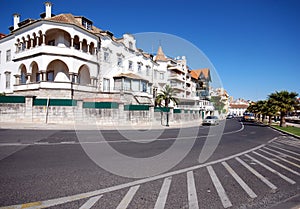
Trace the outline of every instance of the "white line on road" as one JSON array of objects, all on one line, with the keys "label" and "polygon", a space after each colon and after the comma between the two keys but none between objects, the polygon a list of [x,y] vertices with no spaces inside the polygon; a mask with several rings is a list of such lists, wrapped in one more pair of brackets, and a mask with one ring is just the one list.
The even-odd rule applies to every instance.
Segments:
[{"label": "white line on road", "polygon": [[238,175],[226,162],[222,162],[222,164],[232,176],[239,184],[244,190],[251,198],[256,198],[257,196],[253,191]]},{"label": "white line on road", "polygon": [[[29,207],[25,205],[39,204],[38,208],[45,207],[49,207],[77,200],[76,198],[81,199],[90,197],[122,189],[145,183],[175,175],[201,168],[218,163],[229,160],[238,156],[240,156],[253,151],[261,148],[265,146],[264,144],[258,146],[243,152],[236,154],[220,159],[206,163],[197,165],[190,167],[170,172],[147,178],[134,181],[118,185],[89,192],[77,194],[77,195],[70,196],[66,196],[61,198],[57,198],[43,201],[26,203],[18,205],[15,205],[9,206],[9,208],[18,208],[20,207],[27,208]],[[7,207],[0,207],[0,209],[2,209],[7,208]]]},{"label": "white line on road", "polygon": [[93,205],[104,195],[98,195],[100,196],[96,196],[91,198],[80,207],[79,209],[89,209],[93,207]]},{"label": "white line on road", "polygon": [[262,149],[258,150],[274,157],[279,159],[287,163],[289,163],[289,164],[294,166],[300,168],[300,165],[299,165],[295,163],[285,159],[274,154]]},{"label": "white line on road", "polygon": [[216,188],[219,197],[220,197],[222,204],[224,208],[227,208],[232,206],[232,204],[229,199],[221,183],[212,167],[213,166],[207,166],[207,170],[208,170],[210,176],[215,188]]},{"label": "white line on road", "polygon": [[293,170],[290,168],[284,165],[282,165],[282,164],[275,161],[261,154],[254,151],[253,152],[253,153],[267,160],[280,167],[285,169],[286,170],[287,170],[292,173],[296,175],[300,176],[300,173],[296,172],[298,171]]},{"label": "white line on road", "polygon": [[300,162],[300,159],[289,155],[276,150],[266,147],[263,148],[266,149],[270,151],[274,152],[285,157],[287,157]]},{"label": "white line on road", "polygon": [[187,179],[188,195],[189,209],[199,209],[197,194],[196,189],[194,178],[193,171],[189,171],[188,173],[187,171]]},{"label": "white line on road", "polygon": [[279,176],[286,181],[292,184],[293,184],[297,183],[295,181],[280,173],[267,165],[259,161],[253,157],[247,154],[244,155],[246,156],[252,160],[253,161],[257,163],[265,168],[271,172],[278,175]]},{"label": "white line on road", "polygon": [[131,187],[127,193],[119,204],[117,208],[115,209],[126,209],[130,203],[138,189],[139,189],[140,185],[136,185],[136,186]]},{"label": "white line on road", "polygon": [[154,207],[154,209],[164,209],[164,208],[167,198],[169,192],[170,184],[171,186],[172,177],[167,177],[169,178],[165,178],[163,183],[158,197],[156,203]]},{"label": "white line on road", "polygon": [[[297,153],[283,148],[273,145],[268,145],[274,148],[279,149],[281,150],[289,153],[292,154],[299,156],[300,156],[300,153]],[[273,142],[273,143],[278,145],[278,143]]]},{"label": "white line on road", "polygon": [[239,162],[253,174],[263,182],[269,187],[274,190],[275,190],[278,188],[263,176],[255,170],[242,160],[238,157],[234,158]]},{"label": "white line on road", "polygon": [[300,148],[300,146],[297,145],[299,144],[295,144],[285,140],[278,140],[277,142],[290,146],[298,148]]}]

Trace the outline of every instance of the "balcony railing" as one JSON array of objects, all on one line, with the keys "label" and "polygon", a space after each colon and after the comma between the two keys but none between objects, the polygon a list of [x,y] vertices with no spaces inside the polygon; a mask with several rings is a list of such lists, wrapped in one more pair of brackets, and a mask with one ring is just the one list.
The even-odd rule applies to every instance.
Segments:
[{"label": "balcony railing", "polygon": [[24,57],[32,56],[38,54],[43,54],[43,53],[60,55],[67,56],[72,56],[77,57],[81,59],[84,59],[92,61],[97,62],[97,58],[96,54],[91,54],[87,52],[76,50],[78,49],[66,47],[52,46],[48,45],[44,45],[42,46],[38,46],[33,48],[27,49],[24,50],[14,54],[13,60],[17,60]]}]

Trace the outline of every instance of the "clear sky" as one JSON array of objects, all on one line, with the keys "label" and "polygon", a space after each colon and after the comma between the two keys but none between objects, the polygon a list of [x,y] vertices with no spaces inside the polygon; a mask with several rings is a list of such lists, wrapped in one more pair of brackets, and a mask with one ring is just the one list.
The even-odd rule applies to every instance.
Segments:
[{"label": "clear sky", "polygon": [[[264,99],[272,92],[283,90],[294,91],[300,94],[300,1],[296,0],[179,0],[154,0],[150,1],[132,0],[121,1],[87,0],[83,1],[75,0],[52,0],[53,5],[52,10],[53,14],[68,13],[84,16],[92,20],[97,27],[113,32],[116,37],[121,37],[123,33],[160,32],[174,35],[189,41],[202,51],[210,59],[220,77],[224,87],[233,98],[241,98],[253,100]],[[9,26],[13,25],[12,14],[18,12],[21,16],[21,21],[27,18],[38,19],[40,13],[44,12],[44,0],[0,0],[0,32],[7,34]],[[147,48],[143,50],[150,52],[152,47]],[[191,63],[193,68],[198,68]],[[165,50],[166,54],[171,53]],[[178,55],[185,55],[179,52]]]}]

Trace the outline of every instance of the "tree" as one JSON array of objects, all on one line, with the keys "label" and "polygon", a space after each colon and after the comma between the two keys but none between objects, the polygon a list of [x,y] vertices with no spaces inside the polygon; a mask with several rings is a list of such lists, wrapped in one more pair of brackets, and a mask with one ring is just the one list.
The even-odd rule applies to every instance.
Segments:
[{"label": "tree", "polygon": [[275,110],[280,112],[280,125],[281,127],[285,127],[286,126],[285,119],[286,116],[289,111],[292,111],[297,104],[297,98],[298,94],[294,92],[283,91],[277,92],[276,90],[276,92],[269,95],[268,97],[272,105]]},{"label": "tree", "polygon": [[222,101],[221,97],[219,96],[212,96],[210,101],[214,104],[215,109],[218,110],[219,114],[221,113],[225,105]]},{"label": "tree", "polygon": [[[164,89],[157,95],[155,99],[156,105],[160,106],[161,108],[163,101],[164,103],[164,107],[166,107],[168,108],[171,101],[175,104],[177,105],[180,102],[174,97],[175,91],[170,85],[166,85]],[[167,112],[167,122],[166,126],[169,126],[169,112]]]}]

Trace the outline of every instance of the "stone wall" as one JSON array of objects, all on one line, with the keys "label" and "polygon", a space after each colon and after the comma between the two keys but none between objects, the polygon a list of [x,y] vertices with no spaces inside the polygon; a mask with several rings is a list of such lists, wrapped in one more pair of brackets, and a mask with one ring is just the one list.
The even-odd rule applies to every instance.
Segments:
[{"label": "stone wall", "polygon": [[[88,124],[88,123],[108,125],[129,124],[147,124],[154,123],[166,125],[166,119],[168,113],[170,123],[178,123],[202,119],[200,111],[190,110],[182,110],[176,112],[170,109],[169,113],[162,111],[154,110],[154,107],[145,105],[141,109],[138,108],[133,110],[123,103],[117,103],[117,106],[105,108],[106,107],[88,107],[84,106],[84,101],[80,100],[66,100],[66,104],[61,105],[51,104],[51,100],[41,99],[35,99],[35,97],[27,96],[24,103],[4,103],[0,101],[0,122],[22,122],[45,123],[60,123],[64,124],[68,123],[72,124],[79,121]],[[141,106],[137,105],[134,105],[135,108]],[[40,100],[38,104],[35,100]],[[106,96],[112,96],[111,94]]]}]

